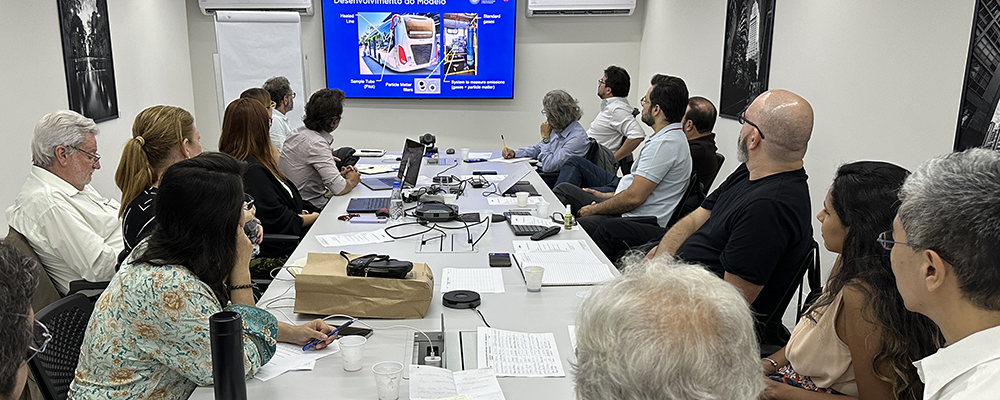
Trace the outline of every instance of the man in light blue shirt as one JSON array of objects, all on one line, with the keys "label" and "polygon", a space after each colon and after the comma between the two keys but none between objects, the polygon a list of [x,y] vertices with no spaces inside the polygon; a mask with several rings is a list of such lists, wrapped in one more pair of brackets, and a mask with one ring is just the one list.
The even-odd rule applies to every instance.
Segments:
[{"label": "man in light blue shirt", "polygon": [[562,90],[552,90],[544,96],[542,113],[546,118],[546,122],[542,123],[540,129],[542,141],[534,145],[513,150],[505,147],[502,152],[504,158],[526,157],[538,160],[540,172],[557,172],[562,164],[570,157],[585,155],[589,147],[588,136],[578,120],[583,116],[577,100]]},{"label": "man in light blue shirt", "polygon": [[692,165],[689,147],[680,122],[687,108],[688,92],[684,82],[681,78],[657,74],[652,78],[650,87],[642,100],[642,121],[657,131],[645,142],[629,174],[619,180],[614,192],[603,192],[592,189],[583,189],[570,184],[560,184],[554,191],[561,201],[571,206],[571,210],[580,218],[579,223],[591,236],[604,219],[616,217],[641,217],[662,227],[667,224],[675,208],[680,205],[692,171]]}]

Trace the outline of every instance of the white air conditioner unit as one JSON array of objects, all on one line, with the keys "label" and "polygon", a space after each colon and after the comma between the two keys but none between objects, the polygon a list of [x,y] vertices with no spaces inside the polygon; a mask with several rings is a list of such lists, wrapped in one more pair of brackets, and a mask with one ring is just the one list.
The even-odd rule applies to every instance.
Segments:
[{"label": "white air conditioner unit", "polygon": [[306,15],[313,15],[314,12],[313,7],[312,0],[199,0],[199,6],[203,14],[207,15],[211,15],[216,11],[291,11]]},{"label": "white air conditioner unit", "polygon": [[528,0],[527,11],[527,17],[554,16],[625,16],[632,15],[636,4],[636,0]]}]

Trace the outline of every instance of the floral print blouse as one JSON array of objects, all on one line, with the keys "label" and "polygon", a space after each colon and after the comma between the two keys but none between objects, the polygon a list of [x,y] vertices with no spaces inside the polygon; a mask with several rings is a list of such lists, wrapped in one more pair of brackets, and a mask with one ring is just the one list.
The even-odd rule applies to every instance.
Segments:
[{"label": "floral print blouse", "polygon": [[[213,379],[209,317],[223,310],[210,287],[183,266],[156,266],[145,264],[129,264],[133,255],[123,264],[97,302],[89,322],[69,395],[69,399],[187,399],[198,385],[212,385]],[[225,310],[241,313],[244,330],[244,368],[248,379],[275,354],[278,327],[275,317],[264,310],[244,305],[229,305]],[[141,254],[147,244],[141,243],[133,254]]]}]

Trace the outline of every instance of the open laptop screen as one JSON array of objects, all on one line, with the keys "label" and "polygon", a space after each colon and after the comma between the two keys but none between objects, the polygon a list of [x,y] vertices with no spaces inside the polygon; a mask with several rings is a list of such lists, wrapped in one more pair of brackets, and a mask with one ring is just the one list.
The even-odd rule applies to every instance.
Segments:
[{"label": "open laptop screen", "polygon": [[415,187],[419,173],[421,163],[425,149],[424,145],[420,143],[408,138],[402,153],[399,171],[396,178],[402,183],[402,187],[410,188]]}]

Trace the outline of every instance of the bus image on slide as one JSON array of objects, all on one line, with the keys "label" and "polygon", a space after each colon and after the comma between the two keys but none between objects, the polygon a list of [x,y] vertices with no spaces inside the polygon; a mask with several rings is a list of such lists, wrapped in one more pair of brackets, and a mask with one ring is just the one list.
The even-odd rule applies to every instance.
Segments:
[{"label": "bus image on slide", "polygon": [[[425,15],[386,13],[359,13],[359,27],[361,31],[359,43],[362,58],[361,62],[362,73],[379,74],[385,69],[401,73],[434,67],[438,62],[439,57],[436,14]],[[383,17],[380,23],[371,17]]]}]

